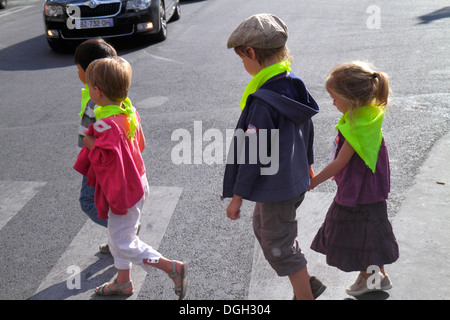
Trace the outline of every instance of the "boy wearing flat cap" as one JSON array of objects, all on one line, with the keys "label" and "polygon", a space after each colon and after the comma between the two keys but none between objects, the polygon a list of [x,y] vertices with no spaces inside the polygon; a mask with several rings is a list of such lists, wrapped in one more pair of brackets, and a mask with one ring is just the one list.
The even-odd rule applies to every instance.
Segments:
[{"label": "boy wearing flat cap", "polygon": [[[303,81],[290,70],[291,57],[287,47],[288,29],[284,22],[273,14],[257,14],[246,19],[233,31],[228,40],[227,48],[233,48],[242,60],[245,69],[254,78],[248,83],[241,100],[241,115],[238,121],[225,170],[223,186],[223,197],[232,199],[227,208],[227,216],[233,220],[240,219],[240,209],[243,199],[256,202],[253,217],[253,228],[265,257],[279,276],[288,276],[293,287],[295,299],[316,299],[326,288],[316,277],[310,277],[306,266],[307,262],[296,239],[297,229],[296,210],[302,202],[309,185],[312,173],[314,132],[311,118],[319,111],[318,105],[308,91]],[[248,143],[238,143],[238,132],[245,132],[245,139]],[[264,159],[260,156],[262,150],[267,151]],[[277,163],[266,163],[269,152],[271,161]],[[256,148],[252,147],[252,141],[258,143]]]}]

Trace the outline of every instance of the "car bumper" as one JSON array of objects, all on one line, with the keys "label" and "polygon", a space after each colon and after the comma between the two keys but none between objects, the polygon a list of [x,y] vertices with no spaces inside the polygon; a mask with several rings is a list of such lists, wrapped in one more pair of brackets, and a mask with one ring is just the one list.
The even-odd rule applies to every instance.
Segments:
[{"label": "car bumper", "polygon": [[150,8],[139,12],[132,12],[119,15],[121,16],[112,17],[113,27],[107,27],[83,29],[78,29],[74,27],[70,30],[66,18],[60,17],[52,17],[44,16],[44,20],[47,33],[47,38],[52,39],[78,40],[101,37],[103,38],[127,36],[135,34],[153,34],[158,32],[161,29],[159,15],[157,11]]}]

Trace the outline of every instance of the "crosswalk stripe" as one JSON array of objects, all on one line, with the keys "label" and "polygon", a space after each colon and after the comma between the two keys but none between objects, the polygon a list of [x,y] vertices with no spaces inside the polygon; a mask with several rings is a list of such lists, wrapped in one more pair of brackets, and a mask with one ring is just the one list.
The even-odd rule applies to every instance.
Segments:
[{"label": "crosswalk stripe", "polygon": [[14,215],[20,211],[27,202],[33,198],[46,183],[47,182],[19,181],[0,181],[0,231]]},{"label": "crosswalk stripe", "polygon": [[[345,273],[327,265],[324,256],[310,249],[310,244],[324,220],[329,207],[336,193],[318,192],[308,192],[303,202],[297,210],[298,230],[299,235],[297,239],[308,262],[307,266],[309,274],[315,276],[319,279],[327,286],[327,290],[322,294],[321,299],[336,299],[345,298],[345,285],[350,284],[355,276],[353,273]],[[292,299],[293,295],[293,291],[288,277],[278,277],[276,273],[265,259],[259,244],[256,239],[251,278],[248,296],[248,300],[285,300]]]},{"label": "crosswalk stripe", "polygon": [[[113,279],[117,271],[113,265],[113,260],[112,256],[99,253],[98,248],[100,244],[107,242],[106,229],[88,219],[84,225],[39,287],[31,299],[46,300],[74,300],[105,299],[94,294],[94,288]],[[141,228],[139,236],[146,243],[157,249],[160,244],[182,192],[182,188],[174,187],[161,187],[150,187],[150,195],[144,207],[141,217]],[[136,299],[147,274],[145,270],[137,265],[132,267],[132,278],[135,293],[129,299]],[[114,297],[106,297],[110,299]]]}]

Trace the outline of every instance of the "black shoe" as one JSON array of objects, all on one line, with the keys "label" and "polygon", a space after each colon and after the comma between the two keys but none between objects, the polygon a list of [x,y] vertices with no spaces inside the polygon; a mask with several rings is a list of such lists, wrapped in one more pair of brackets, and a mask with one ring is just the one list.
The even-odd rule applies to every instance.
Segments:
[{"label": "black shoe", "polygon": [[321,281],[316,278],[317,277],[312,276],[311,278],[310,276],[310,283],[311,289],[314,299],[316,299],[325,291],[326,287],[327,286],[323,285]]},{"label": "black shoe", "polygon": [[[314,299],[316,299],[325,291],[326,287],[326,286],[321,283],[321,281],[316,278],[317,277],[312,276],[309,281],[310,283],[312,294]],[[296,298],[295,291],[294,293],[293,300],[297,300]]]},{"label": "black shoe", "polygon": [[111,252],[110,252],[108,243],[106,243],[99,246],[99,251],[104,254],[111,254]]}]

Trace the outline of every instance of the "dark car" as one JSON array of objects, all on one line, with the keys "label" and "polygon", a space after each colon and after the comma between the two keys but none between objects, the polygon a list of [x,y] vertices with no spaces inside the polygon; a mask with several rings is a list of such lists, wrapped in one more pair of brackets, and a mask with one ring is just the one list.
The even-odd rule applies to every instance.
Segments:
[{"label": "dark car", "polygon": [[44,5],[44,18],[47,40],[51,48],[55,50],[61,50],[65,48],[67,43],[71,42],[100,37],[105,38],[138,35],[148,35],[159,41],[165,40],[167,36],[167,21],[172,20],[178,20],[180,16],[180,5],[179,0],[45,0]]}]

